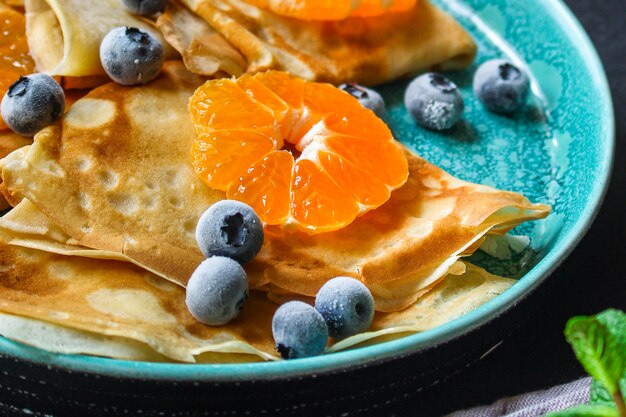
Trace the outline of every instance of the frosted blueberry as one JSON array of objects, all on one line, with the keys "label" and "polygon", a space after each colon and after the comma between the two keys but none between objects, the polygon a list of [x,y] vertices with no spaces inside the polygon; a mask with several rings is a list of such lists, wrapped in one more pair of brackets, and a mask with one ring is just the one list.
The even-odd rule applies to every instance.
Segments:
[{"label": "frosted blueberry", "polygon": [[275,313],[272,322],[272,331],[277,350],[284,359],[300,358],[314,356],[323,353],[329,336],[327,327],[323,318],[317,310],[308,304],[298,301],[291,301],[279,307]]},{"label": "frosted blueberry", "polygon": [[337,277],[324,284],[317,294],[315,301],[315,308],[324,318],[328,327],[330,336],[339,339],[345,338],[365,331],[370,327],[374,314],[374,300],[368,288],[358,280],[348,277]]},{"label": "frosted blueberry", "polygon": [[122,0],[123,5],[132,13],[135,14],[148,17],[153,15],[157,13],[162,13],[167,5],[167,0]]},{"label": "frosted blueberry", "polygon": [[16,133],[26,136],[32,136],[45,127],[54,123],[64,113],[66,104],[63,90],[55,80],[46,74],[33,74],[25,77],[21,77],[10,86],[1,103],[0,112],[6,124]]},{"label": "frosted blueberry", "polygon": [[164,50],[159,40],[146,31],[131,27],[120,27],[112,30],[105,36],[100,46],[100,60],[105,71],[114,82],[124,85],[134,85],[145,84],[157,77],[160,72],[164,62]]},{"label": "frosted blueberry", "polygon": [[224,256],[229,257],[243,264],[252,260],[258,253],[262,246],[264,238],[263,226],[258,216],[249,205],[235,200],[222,200],[207,209],[198,222],[196,229],[196,238],[201,251],[207,257],[216,256]]},{"label": "frosted blueberry", "polygon": [[186,304],[191,314],[200,322],[214,326],[222,325],[234,319],[240,312],[248,297],[248,281],[246,273],[239,263],[229,258],[223,257],[213,257],[203,261],[193,273],[187,285],[186,292]]},{"label": "frosted blueberry", "polygon": [[371,110],[380,118],[384,117],[386,110],[385,103],[381,95],[377,92],[373,90],[354,83],[347,83],[339,86],[338,88],[345,91],[357,99],[364,107]]},{"label": "frosted blueberry", "polygon": [[486,108],[494,112],[505,114],[510,114],[521,108],[526,102],[529,94],[530,86],[529,78],[525,72],[511,63],[503,59],[496,59],[485,62],[479,67],[474,76],[473,85],[474,93],[480,101],[484,104]]},{"label": "frosted blueberry", "polygon": [[464,101],[456,85],[443,75],[438,73],[426,73],[414,79],[406,89],[404,99],[406,107],[418,124],[432,130],[443,130],[451,128],[462,116],[464,109]]}]

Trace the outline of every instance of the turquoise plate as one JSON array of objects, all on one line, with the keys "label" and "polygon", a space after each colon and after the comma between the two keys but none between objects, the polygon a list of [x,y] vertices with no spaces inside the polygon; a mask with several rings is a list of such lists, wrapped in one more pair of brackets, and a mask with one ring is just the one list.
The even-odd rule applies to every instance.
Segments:
[{"label": "turquoise plate", "polygon": [[[216,381],[258,380],[308,375],[351,368],[374,360],[387,359],[437,345],[460,336],[499,316],[535,289],[566,257],[586,232],[599,208],[607,185],[612,164],[614,125],[610,94],[601,64],[590,41],[568,9],[559,0],[437,0],[437,4],[455,16],[474,36],[479,46],[478,60],[470,69],[448,74],[461,88],[466,103],[465,120],[452,131],[444,134],[428,132],[416,126],[402,104],[406,81],[380,87],[388,105],[387,120],[397,138],[429,160],[460,178],[522,193],[534,201],[551,204],[554,212],[545,220],[518,228],[515,233],[531,236],[532,246],[511,261],[498,261],[478,252],[471,260],[494,272],[520,278],[511,289],[463,317],[429,331],[373,346],[307,359],[266,363],[222,365],[190,365],[143,363],[84,356],[56,355],[0,338],[0,353],[29,361],[76,371],[94,372],[117,377],[161,380]],[[529,70],[532,75],[533,97],[526,109],[513,117],[504,117],[488,113],[476,100],[471,91],[472,76],[478,64],[503,55]]]}]

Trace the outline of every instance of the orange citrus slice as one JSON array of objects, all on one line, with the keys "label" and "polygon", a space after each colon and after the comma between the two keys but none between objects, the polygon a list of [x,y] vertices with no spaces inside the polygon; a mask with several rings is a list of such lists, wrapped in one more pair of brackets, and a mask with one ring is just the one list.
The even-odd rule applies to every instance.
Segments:
[{"label": "orange citrus slice", "polygon": [[224,79],[208,81],[196,91],[190,102],[190,111],[198,135],[191,150],[192,164],[197,174],[211,187],[225,191],[228,198],[239,200],[251,205],[266,224],[283,226],[313,233],[332,231],[350,224],[356,217],[385,203],[390,197],[391,191],[403,185],[408,178],[408,165],[401,146],[396,142],[386,124],[351,96],[329,84],[308,82],[282,72],[273,71],[254,75],[245,75],[238,80]]},{"label": "orange citrus slice", "polygon": [[391,12],[397,12],[407,10],[415,6],[417,0],[246,0],[247,2],[270,11],[279,15],[305,20],[340,20],[352,16],[369,17]]},{"label": "orange citrus slice", "polygon": [[[34,71],[34,63],[29,54],[29,50],[25,30],[26,23],[24,15],[16,11],[9,8],[0,8],[0,35],[0,100],[6,93],[11,84],[17,80],[20,76],[24,76],[30,74]],[[7,126],[0,117],[0,130],[5,130]]]}]

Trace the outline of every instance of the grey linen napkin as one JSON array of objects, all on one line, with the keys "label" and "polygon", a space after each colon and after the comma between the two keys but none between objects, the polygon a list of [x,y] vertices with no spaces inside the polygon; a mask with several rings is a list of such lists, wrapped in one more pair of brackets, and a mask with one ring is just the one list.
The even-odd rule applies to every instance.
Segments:
[{"label": "grey linen napkin", "polygon": [[547,413],[564,409],[569,407],[587,402],[589,399],[589,391],[591,382],[591,378],[584,378],[573,382],[562,385],[556,386],[546,390],[533,392],[509,398],[502,399],[489,406],[480,407],[472,409],[460,411],[450,414],[445,417],[535,417],[542,416]]}]

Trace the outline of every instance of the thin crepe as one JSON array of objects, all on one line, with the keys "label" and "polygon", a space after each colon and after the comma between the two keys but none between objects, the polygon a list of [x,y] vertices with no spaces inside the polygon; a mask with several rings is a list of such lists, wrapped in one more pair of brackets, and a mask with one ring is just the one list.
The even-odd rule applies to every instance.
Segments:
[{"label": "thin crepe", "polygon": [[[1,163],[4,192],[10,201],[26,197],[78,245],[123,255],[144,268],[183,286],[203,258],[193,237],[197,220],[207,207],[224,197],[224,193],[207,188],[191,170],[188,153],[195,135],[185,105],[197,82],[177,64],[171,64],[156,82],[135,89],[111,84],[98,88],[74,105],[62,121],[38,134],[33,145],[20,157],[9,156]],[[289,233],[279,228],[267,228],[264,247],[258,257],[246,266],[253,289],[271,284],[286,291],[311,296],[330,278],[343,275],[356,277],[369,286],[375,296],[378,311],[397,310],[409,305],[445,275],[460,257],[473,253],[486,233],[501,234],[523,221],[545,217],[549,212],[549,206],[531,203],[520,195],[458,180],[407,150],[410,174],[407,183],[393,193],[390,201],[339,231],[311,236],[301,233]]]},{"label": "thin crepe", "polygon": [[[9,130],[0,130],[0,158],[5,158],[9,154],[16,150],[29,145],[32,143],[32,139],[17,134]],[[0,196],[0,211],[5,210],[11,206],[9,202],[2,196]]]},{"label": "thin crepe", "polygon": [[38,71],[57,76],[89,77],[106,75],[100,61],[99,52],[100,44],[105,35],[114,28],[125,26],[135,27],[148,31],[160,40],[165,49],[166,57],[171,59],[177,56],[176,52],[165,42],[158,29],[149,21],[128,13],[120,0],[26,0],[25,5],[26,13],[27,35],[31,54],[36,63]]},{"label": "thin crepe", "polygon": [[206,352],[219,352],[253,354],[265,359],[273,359],[274,346],[271,334],[271,321],[276,305],[267,300],[263,293],[253,293],[239,317],[226,327],[211,327],[203,325],[194,319],[186,309],[184,289],[129,263],[106,260],[98,260],[79,257],[67,257],[40,251],[0,244],[0,311],[105,335],[124,337],[136,340],[149,346],[160,354],[179,361],[194,362],[194,356]]},{"label": "thin crepe", "polygon": [[234,76],[239,76],[244,73],[247,66],[245,58],[226,41],[224,37],[211,28],[205,21],[175,1],[170,1],[166,10],[157,20],[157,25],[165,38],[181,55],[188,70],[201,75],[211,76],[221,72]]},{"label": "thin crepe", "polygon": [[265,247],[248,268],[253,272],[261,271],[273,285],[289,292],[311,296],[330,278],[336,276],[352,276],[364,282],[373,293],[378,311],[399,310],[411,304],[433,285],[446,275],[459,259],[472,253],[479,247],[486,234],[503,234],[522,222],[547,216],[550,210],[549,206],[531,203],[521,195],[459,180],[406,150],[409,163],[409,178],[403,187],[393,192],[390,200],[381,207],[362,216],[346,227],[332,233],[313,235],[299,233],[287,234],[277,229],[267,229]]},{"label": "thin crepe", "polygon": [[420,2],[413,8],[407,11],[366,18],[354,17],[338,21],[306,21],[280,16],[240,0],[182,0],[188,7],[204,19],[246,57],[248,64],[247,72],[254,72],[270,69],[280,69],[309,80],[326,81],[336,84],[347,82],[355,82],[371,85],[379,84],[420,71],[433,68],[444,70],[463,68],[471,64],[476,52],[476,45],[467,32],[451,17],[438,9],[426,0]]},{"label": "thin crepe", "polygon": [[[126,359],[159,360],[163,356],[175,361],[192,362],[258,360],[276,359],[271,331],[271,320],[277,305],[271,302],[260,291],[253,291],[240,316],[227,325],[216,327],[202,325],[193,319],[186,309],[183,289],[129,263],[64,256],[0,243],[0,311],[9,316],[0,315],[0,333],[15,340],[63,353],[86,353]],[[331,350],[344,349],[392,335],[425,330],[463,315],[509,288],[513,280],[493,276],[478,268],[468,265],[466,274],[449,278],[410,308],[398,313],[377,313],[368,332],[348,338],[332,346]]]},{"label": "thin crepe", "polygon": [[[203,258],[195,242],[194,233],[197,220],[207,207],[224,198],[224,193],[207,188],[194,173],[188,160],[194,132],[187,110],[187,100],[202,80],[187,72],[180,63],[169,63],[160,78],[147,86],[130,88],[111,83],[97,89],[75,104],[60,123],[44,130],[36,136],[41,139],[31,146],[24,157],[9,155],[2,164],[15,187],[5,184],[5,194],[10,201],[27,194],[33,203],[81,245],[128,256],[146,268],[179,283],[184,283]],[[20,180],[8,172],[25,176]],[[25,193],[16,190],[25,185]]]}]

